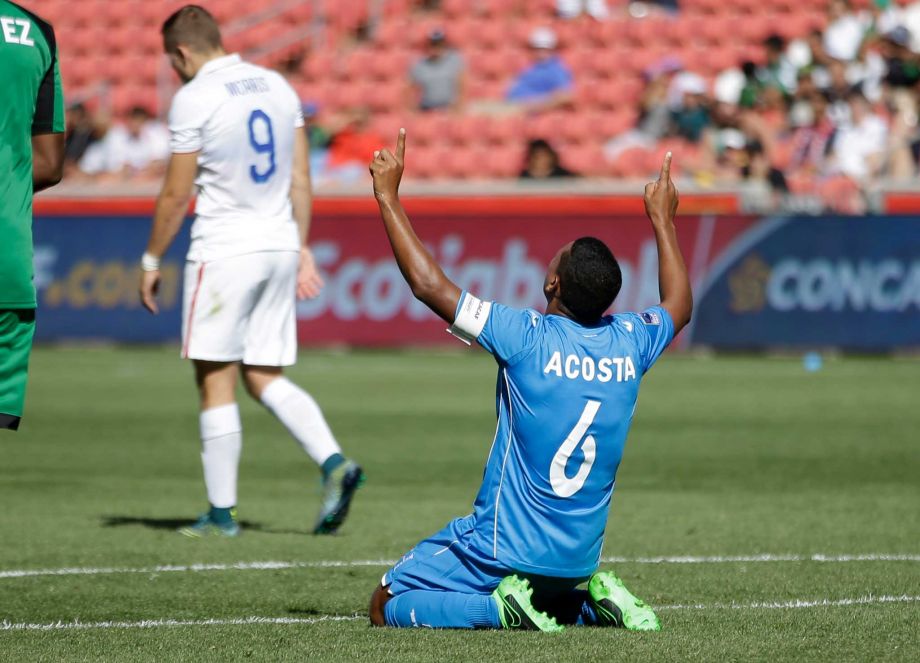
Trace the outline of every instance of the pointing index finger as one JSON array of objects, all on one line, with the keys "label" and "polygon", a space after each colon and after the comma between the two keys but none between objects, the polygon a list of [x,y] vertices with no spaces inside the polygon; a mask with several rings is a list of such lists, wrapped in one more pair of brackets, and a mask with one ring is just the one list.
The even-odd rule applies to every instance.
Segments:
[{"label": "pointing index finger", "polygon": [[668,181],[670,178],[670,169],[672,158],[672,153],[670,151],[666,153],[660,172],[659,181]]},{"label": "pointing index finger", "polygon": [[400,128],[397,140],[396,153],[397,158],[401,161],[403,161],[405,153],[405,146],[406,132],[405,128]]}]

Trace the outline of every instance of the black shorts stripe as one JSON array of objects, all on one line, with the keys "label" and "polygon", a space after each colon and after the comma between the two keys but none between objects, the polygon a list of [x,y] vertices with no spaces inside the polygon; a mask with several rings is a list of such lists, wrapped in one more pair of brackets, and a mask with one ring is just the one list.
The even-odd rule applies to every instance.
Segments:
[{"label": "black shorts stripe", "polygon": [[5,429],[15,431],[19,428],[21,417],[0,413],[0,430]]}]

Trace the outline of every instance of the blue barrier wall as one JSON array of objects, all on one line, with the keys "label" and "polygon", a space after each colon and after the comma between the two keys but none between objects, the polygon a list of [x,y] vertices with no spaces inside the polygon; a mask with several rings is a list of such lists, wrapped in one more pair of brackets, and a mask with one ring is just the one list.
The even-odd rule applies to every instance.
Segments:
[{"label": "blue barrier wall", "polygon": [[150,217],[74,217],[54,216],[34,218],[35,280],[39,298],[36,332],[36,340],[97,339],[136,342],[172,341],[179,338],[181,319],[181,280],[184,257],[188,247],[188,228],[183,229],[163,262],[163,279],[160,296],[161,314],[152,316],[139,304],[138,289],[140,275],[139,258],[145,248],[151,225]]},{"label": "blue barrier wall", "polygon": [[[682,335],[684,343],[730,349],[834,347],[870,351],[920,347],[920,217],[869,217],[865,218],[821,218],[715,219],[712,234],[729,238],[714,252],[703,252],[704,260],[692,255],[694,264],[696,309],[691,327]],[[138,303],[139,258],[149,234],[150,216],[38,216],[34,224],[36,280],[39,293],[37,340],[98,339],[131,342],[177,341],[180,332],[182,267],[189,231],[184,228],[163,263],[162,314],[151,317]],[[338,224],[336,232],[347,234],[344,219],[324,222]],[[457,234],[463,234],[462,222],[457,222]],[[698,245],[707,231],[701,229]]]},{"label": "blue barrier wall", "polygon": [[871,351],[920,346],[920,219],[904,217],[843,218],[781,218],[764,220],[733,242],[711,266],[706,277],[695,289],[696,308],[691,335],[691,343],[721,348],[824,347]]}]

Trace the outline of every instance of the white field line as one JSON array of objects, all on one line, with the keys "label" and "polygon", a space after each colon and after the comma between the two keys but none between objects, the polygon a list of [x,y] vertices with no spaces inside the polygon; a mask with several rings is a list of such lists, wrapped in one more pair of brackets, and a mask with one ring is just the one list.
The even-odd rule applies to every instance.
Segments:
[{"label": "white field line", "polygon": [[[138,621],[64,622],[37,623],[0,621],[0,631],[40,631],[118,629],[149,629],[167,627],[200,626],[293,625],[311,625],[324,622],[345,622],[368,619],[362,615],[340,616],[329,615],[310,618],[270,617],[255,616],[233,619],[216,618],[193,620],[159,619]],[[697,604],[656,606],[655,610],[708,610],[717,609],[740,610],[778,609],[782,610],[826,607],[845,607],[859,605],[920,602],[920,596],[890,596],[884,595],[844,599],[796,600],[769,602]]]},{"label": "white field line", "polygon": [[[0,570],[0,580],[5,579],[48,576],[73,576],[127,574],[190,573],[216,571],[253,571],[322,568],[388,567],[395,564],[397,560],[321,560],[317,561],[268,561],[224,563],[206,563],[183,565],[162,565],[143,567],[66,567],[60,568]],[[762,554],[740,556],[671,556],[649,557],[603,557],[601,563],[668,564],[702,564],[808,562],[830,563],[867,562],[920,562],[920,554],[881,554],[826,555]]]},{"label": "white field line", "polygon": [[655,606],[655,610],[704,610],[725,609],[740,610],[763,609],[796,609],[822,607],[842,607],[858,605],[865,605],[895,603],[913,603],[920,602],[920,596],[903,595],[897,596],[886,595],[878,596],[869,595],[864,597],[843,599],[792,600],[769,602],[736,603],[694,604],[682,604]]},{"label": "white field line", "polygon": [[217,618],[193,620],[178,620],[168,619],[135,621],[67,622],[62,621],[47,623],[15,623],[7,621],[0,621],[0,631],[46,631],[69,630],[114,629],[148,629],[166,627],[197,626],[235,626],[258,625],[309,625],[325,622],[336,622],[366,620],[366,617],[357,615],[349,616],[333,616],[329,615],[310,618],[270,617],[253,616],[235,619],[223,619]]}]

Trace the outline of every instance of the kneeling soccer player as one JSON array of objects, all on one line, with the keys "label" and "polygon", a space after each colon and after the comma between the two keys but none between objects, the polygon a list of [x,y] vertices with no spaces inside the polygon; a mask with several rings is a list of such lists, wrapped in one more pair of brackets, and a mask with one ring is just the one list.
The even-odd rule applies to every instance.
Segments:
[{"label": "kneeling soccer player", "polygon": [[[692,315],[692,294],[673,223],[679,196],[670,178],[670,154],[666,155],[658,181],[645,186],[645,206],[657,239],[661,304],[642,312],[603,316],[620,290],[621,272],[611,252],[601,241],[586,236],[562,247],[549,266],[543,288],[548,302],[545,315],[481,300],[452,284],[416,236],[397,196],[405,153],[405,130],[399,134],[395,156],[387,150],[376,151],[370,167],[376,196],[397,263],[416,297],[449,323],[453,334],[469,342],[475,340],[496,358],[499,368],[497,392],[498,426],[473,514],[455,520],[411,551],[385,575],[370,600],[371,623],[398,627],[469,628],[508,628],[555,631],[567,624],[618,626],[633,630],[657,630],[661,627],[654,612],[632,594],[612,572],[597,572],[615,477],[637,400],[640,379]],[[587,580],[587,590],[576,589]]]}]

